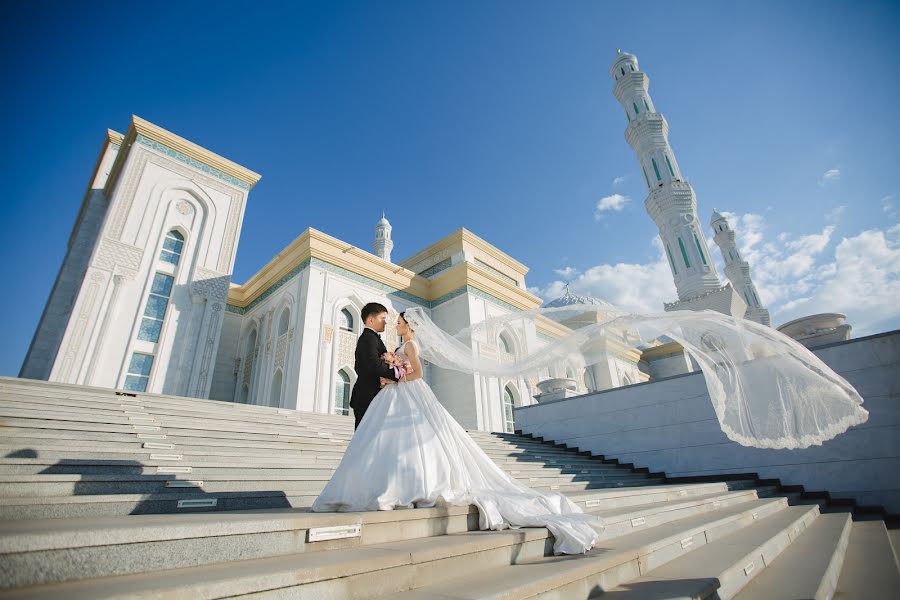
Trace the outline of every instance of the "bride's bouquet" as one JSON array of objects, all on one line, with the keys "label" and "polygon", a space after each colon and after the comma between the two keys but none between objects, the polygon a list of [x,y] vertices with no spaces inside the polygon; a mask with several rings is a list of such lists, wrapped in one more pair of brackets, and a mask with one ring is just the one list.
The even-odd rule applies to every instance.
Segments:
[{"label": "bride's bouquet", "polygon": [[383,354],[382,358],[392,369],[398,380],[405,376],[413,370],[410,363],[405,360],[405,358],[395,352],[389,353],[391,352]]}]

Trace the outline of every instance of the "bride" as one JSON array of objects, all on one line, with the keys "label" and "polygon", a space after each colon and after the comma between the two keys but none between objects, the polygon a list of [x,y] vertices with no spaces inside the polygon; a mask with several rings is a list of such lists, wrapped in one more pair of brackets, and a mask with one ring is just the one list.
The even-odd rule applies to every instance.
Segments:
[{"label": "bride", "polygon": [[599,519],[585,514],[569,499],[559,493],[540,493],[518,482],[498,467],[444,408],[424,379],[415,333],[402,312],[397,321],[397,332],[405,341],[395,354],[411,367],[398,383],[386,385],[373,400],[350,442],[336,471],[312,506],[315,512],[389,510],[399,507],[431,507],[445,505],[476,505],[480,514],[480,528],[497,530],[512,527],[547,527],[555,538],[554,551],[559,554],[583,553],[592,548],[598,538]]}]

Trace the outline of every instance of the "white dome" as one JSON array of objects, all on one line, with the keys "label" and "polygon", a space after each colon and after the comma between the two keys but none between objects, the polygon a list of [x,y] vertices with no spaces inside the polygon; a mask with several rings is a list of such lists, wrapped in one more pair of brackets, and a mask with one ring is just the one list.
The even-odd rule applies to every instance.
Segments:
[{"label": "white dome", "polygon": [[576,294],[571,293],[567,284],[565,294],[561,297],[546,303],[544,306],[550,308],[564,307],[581,304],[612,307],[613,305],[603,300],[595,298],[591,296]]}]

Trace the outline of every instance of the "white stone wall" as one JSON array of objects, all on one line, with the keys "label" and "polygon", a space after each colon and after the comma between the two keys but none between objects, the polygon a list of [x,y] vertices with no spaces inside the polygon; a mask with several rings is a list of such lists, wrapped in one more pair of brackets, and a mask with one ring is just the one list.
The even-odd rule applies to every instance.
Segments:
[{"label": "white stone wall", "polygon": [[783,484],[800,484],[808,491],[828,491],[836,498],[852,498],[864,505],[882,505],[891,513],[900,513],[900,331],[843,342],[814,351],[822,360],[856,387],[865,400],[869,421],[820,446],[799,450],[770,450],[743,447],[727,439],[719,428],[701,373],[697,373],[516,410],[516,427],[534,435],[667,474],[672,477],[754,472],[763,478],[779,478]]},{"label": "white stone wall", "polygon": [[[137,142],[130,147],[110,197],[109,208],[93,246],[86,276],[80,287],[59,350],[54,358],[49,380],[117,388],[123,388],[131,355],[137,351],[155,356],[147,391],[207,398],[222,324],[224,308],[246,197],[246,191]],[[176,278],[160,338],[155,344],[136,339],[155,272],[164,272]],[[159,260],[164,236],[175,229],[185,237],[180,263],[174,268]]]}]

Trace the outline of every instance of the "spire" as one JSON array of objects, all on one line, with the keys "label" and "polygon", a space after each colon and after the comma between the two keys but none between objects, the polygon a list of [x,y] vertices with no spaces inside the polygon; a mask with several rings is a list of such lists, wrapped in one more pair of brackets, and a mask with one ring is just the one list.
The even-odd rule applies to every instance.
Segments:
[{"label": "spire", "polygon": [[718,246],[725,262],[725,273],[734,289],[747,304],[747,309],[744,318],[766,325],[770,325],[770,316],[768,310],[761,304],[754,284],[751,279],[749,263],[742,259],[736,243],[736,233],[730,227],[724,216],[714,209],[711,225],[714,233],[714,240]]},{"label": "spire", "polygon": [[[712,294],[729,294],[722,285],[710,256],[702,225],[698,219],[696,197],[691,185],[684,180],[677,160],[668,140],[669,126],[664,116],[657,111],[649,92],[649,78],[640,69],[637,57],[626,52],[618,52],[610,68],[610,74],[614,80],[614,95],[623,107],[628,123],[625,133],[626,139],[633,149],[639,162],[648,190],[645,206],[650,216],[658,226],[678,295],[679,302],[667,306],[666,310],[681,310],[689,307],[681,304]],[[729,298],[721,298],[721,307],[730,315],[733,303]]]},{"label": "spire", "polygon": [[373,242],[373,249],[375,255],[389,262],[391,261],[391,253],[393,246],[393,242],[391,236],[392,226],[386,218],[383,210],[381,218],[376,224],[375,229],[375,238]]}]

